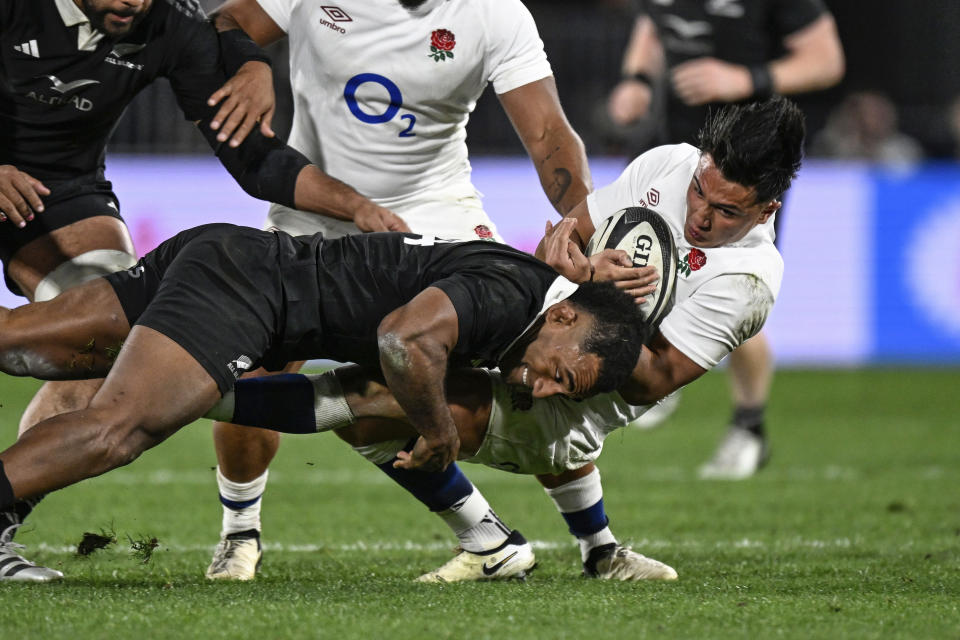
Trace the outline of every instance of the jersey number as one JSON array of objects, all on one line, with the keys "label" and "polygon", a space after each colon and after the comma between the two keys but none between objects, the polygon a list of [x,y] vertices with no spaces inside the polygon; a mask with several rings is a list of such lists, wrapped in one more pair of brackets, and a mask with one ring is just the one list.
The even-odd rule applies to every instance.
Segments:
[{"label": "jersey number", "polygon": [[[387,78],[378,74],[370,73],[363,73],[354,76],[347,81],[344,90],[344,98],[351,113],[362,122],[370,124],[380,124],[388,122],[396,116],[403,102],[402,95],[396,84]],[[384,112],[379,114],[373,114],[363,111],[356,97],[356,92],[359,87],[368,82],[377,83],[387,90],[390,100],[389,104]],[[398,137],[412,137],[416,135],[413,131],[416,120],[416,116],[412,114],[403,114],[400,119],[409,121],[408,126],[398,134]]]}]

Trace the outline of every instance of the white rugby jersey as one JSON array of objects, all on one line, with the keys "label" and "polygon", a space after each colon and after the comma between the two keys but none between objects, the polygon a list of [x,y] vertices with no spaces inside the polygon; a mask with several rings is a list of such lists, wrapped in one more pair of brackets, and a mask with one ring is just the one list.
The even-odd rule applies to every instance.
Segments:
[{"label": "white rugby jersey", "polygon": [[587,196],[588,209],[596,228],[612,213],[629,206],[644,206],[655,210],[664,217],[672,229],[681,261],[677,284],[675,306],[662,322],[659,329],[671,344],[704,369],[712,369],[730,352],[761,330],[780,289],[784,263],[773,242],[773,219],[754,227],[742,240],[722,247],[702,249],[693,247],[685,240],[683,232],[687,209],[686,194],[699,160],[699,150],[688,144],[659,146],[641,155],[630,164],[616,181]]},{"label": "white rugby jersey", "polygon": [[403,198],[415,199],[428,191],[461,183],[473,195],[465,140],[467,119],[489,81],[498,95],[552,74],[531,14],[519,0],[429,0],[416,10],[408,11],[396,0],[336,0],[317,2],[302,0],[257,0],[264,10],[289,36],[291,75],[295,112],[289,143],[329,173],[373,200],[402,214]]}]

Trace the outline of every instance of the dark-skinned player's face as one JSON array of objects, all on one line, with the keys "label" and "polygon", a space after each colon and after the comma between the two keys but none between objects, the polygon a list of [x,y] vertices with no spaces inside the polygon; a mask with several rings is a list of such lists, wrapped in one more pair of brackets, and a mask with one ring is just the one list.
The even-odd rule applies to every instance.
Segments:
[{"label": "dark-skinned player's face", "polygon": [[152,5],[152,0],[74,0],[90,21],[92,26],[105,34],[110,38],[115,39],[122,37],[130,32],[144,17]]},{"label": "dark-skinned player's face", "polygon": [[582,345],[593,326],[593,319],[590,314],[574,311],[568,304],[560,303],[547,311],[544,323],[536,336],[513,362],[503,364],[504,379],[509,383],[529,388],[534,397],[547,397],[553,395],[564,395],[576,398],[589,397],[599,375],[601,362],[596,354],[583,351]]}]

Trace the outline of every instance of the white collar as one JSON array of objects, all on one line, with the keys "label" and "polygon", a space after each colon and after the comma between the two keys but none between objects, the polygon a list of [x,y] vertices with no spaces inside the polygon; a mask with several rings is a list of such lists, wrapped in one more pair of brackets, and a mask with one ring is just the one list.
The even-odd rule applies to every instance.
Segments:
[{"label": "white collar", "polygon": [[73,0],[54,0],[65,26],[71,27],[79,24],[77,47],[78,51],[91,51],[95,50],[98,44],[106,35],[93,28],[87,16],[76,4]]}]

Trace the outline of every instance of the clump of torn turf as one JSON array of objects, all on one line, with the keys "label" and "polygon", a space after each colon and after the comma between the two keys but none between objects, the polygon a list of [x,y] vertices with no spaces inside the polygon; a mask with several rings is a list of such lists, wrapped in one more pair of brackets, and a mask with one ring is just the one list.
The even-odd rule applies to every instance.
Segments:
[{"label": "clump of torn turf", "polygon": [[143,564],[149,563],[152,557],[154,550],[159,547],[159,540],[155,537],[150,537],[142,536],[137,539],[133,539],[128,535],[127,537],[130,544],[131,554]]},{"label": "clump of torn turf", "polygon": [[112,525],[108,528],[101,528],[100,533],[85,532],[81,540],[78,544],[76,553],[80,556],[88,556],[99,550],[107,547],[116,543],[117,539]]}]

